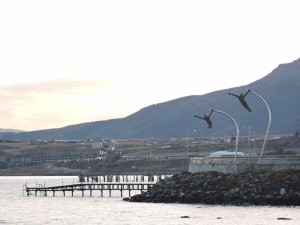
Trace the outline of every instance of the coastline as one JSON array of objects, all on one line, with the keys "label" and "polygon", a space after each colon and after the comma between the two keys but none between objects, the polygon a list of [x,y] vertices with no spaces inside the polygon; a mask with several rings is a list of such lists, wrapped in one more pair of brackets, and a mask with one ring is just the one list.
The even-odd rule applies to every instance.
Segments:
[{"label": "coastline", "polygon": [[285,170],[283,171],[276,171],[268,172],[264,171],[238,174],[225,174],[217,172],[200,172],[196,173],[184,172],[175,175],[171,177],[160,181],[147,191],[129,198],[124,198],[123,201],[136,202],[167,203],[205,204],[210,205],[226,205],[245,206],[249,205],[258,206],[300,206],[300,170]]}]

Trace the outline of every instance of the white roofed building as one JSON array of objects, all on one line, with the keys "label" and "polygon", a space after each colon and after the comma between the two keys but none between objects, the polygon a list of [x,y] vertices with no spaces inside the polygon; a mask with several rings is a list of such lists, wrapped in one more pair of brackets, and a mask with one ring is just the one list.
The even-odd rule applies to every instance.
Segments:
[{"label": "white roofed building", "polygon": [[[210,154],[208,157],[235,157],[235,153],[236,152],[222,151],[219,151],[211,153]],[[246,154],[243,152],[237,152],[236,155],[239,157],[245,157]]]}]

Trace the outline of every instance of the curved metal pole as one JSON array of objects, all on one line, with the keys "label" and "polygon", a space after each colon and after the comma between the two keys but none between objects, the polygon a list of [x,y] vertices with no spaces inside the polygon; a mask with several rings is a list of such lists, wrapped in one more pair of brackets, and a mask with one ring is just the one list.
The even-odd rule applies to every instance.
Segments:
[{"label": "curved metal pole", "polygon": [[249,91],[258,97],[263,101],[266,106],[268,110],[269,118],[268,125],[264,140],[261,152],[260,153],[258,161],[258,164],[260,164],[260,162],[265,146],[266,142],[270,127],[271,123],[271,111],[267,103],[260,95],[256,93],[251,90]]},{"label": "curved metal pole", "polygon": [[212,109],[214,110],[211,111],[223,114],[230,118],[233,123],[235,124],[236,128],[236,140],[235,155],[234,161],[235,169],[235,173],[237,173],[236,162],[237,154],[238,146],[239,130],[238,126],[235,120],[228,114],[222,111]]}]

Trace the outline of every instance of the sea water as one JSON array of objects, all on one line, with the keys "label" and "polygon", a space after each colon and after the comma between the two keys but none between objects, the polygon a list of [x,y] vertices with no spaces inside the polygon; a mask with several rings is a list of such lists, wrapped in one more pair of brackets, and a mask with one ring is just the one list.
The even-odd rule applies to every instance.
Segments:
[{"label": "sea water", "polygon": [[[93,195],[91,198],[87,192],[84,198],[81,196],[81,192],[74,192],[74,198],[67,192],[65,197],[56,192],[54,198],[49,191],[48,197],[40,196],[27,196],[23,189],[23,185],[26,184],[31,187],[41,184],[46,186],[78,183],[78,177],[18,177],[0,177],[0,224],[18,224],[35,225],[47,224],[51,225],[64,224],[99,224],[112,225],[116,224],[129,225],[161,225],[159,224],[172,225],[225,224],[245,225],[249,224],[266,225],[275,224],[300,225],[300,207],[247,207],[225,206],[211,206],[195,204],[174,204],[152,203],[140,203],[126,202],[121,199],[128,196],[129,193],[123,192],[123,197],[120,196],[120,191],[113,192],[111,197],[104,190],[104,196],[101,198],[101,192],[93,191]],[[285,218],[285,220],[278,220],[278,218]]]}]

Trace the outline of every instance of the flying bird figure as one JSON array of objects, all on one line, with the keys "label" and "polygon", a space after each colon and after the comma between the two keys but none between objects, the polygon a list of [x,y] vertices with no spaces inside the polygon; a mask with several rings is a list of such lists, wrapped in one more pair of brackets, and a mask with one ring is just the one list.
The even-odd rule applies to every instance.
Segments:
[{"label": "flying bird figure", "polygon": [[228,93],[228,95],[231,95],[237,97],[240,102],[243,106],[244,108],[250,112],[252,111],[245,100],[246,95],[251,91],[250,89],[244,94],[240,93],[242,94],[238,95],[232,93]]},{"label": "flying bird figure", "polygon": [[205,120],[207,122],[208,126],[208,128],[211,128],[212,127],[212,123],[210,119],[211,113],[212,115],[213,110],[212,109],[210,113],[207,117],[207,115],[204,115],[204,117],[202,117],[195,115],[194,117]]}]

